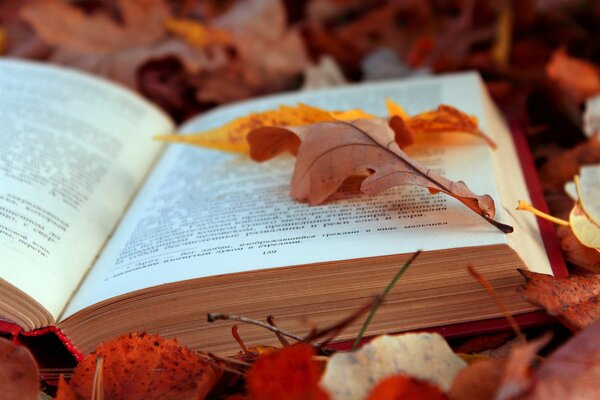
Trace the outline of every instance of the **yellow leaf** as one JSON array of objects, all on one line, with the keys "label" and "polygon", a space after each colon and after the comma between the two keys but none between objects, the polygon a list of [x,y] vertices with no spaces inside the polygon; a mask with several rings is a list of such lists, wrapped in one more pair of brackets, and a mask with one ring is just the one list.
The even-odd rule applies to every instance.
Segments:
[{"label": "yellow leaf", "polygon": [[369,119],[376,118],[376,116],[366,113],[359,109],[351,109],[353,110],[341,111],[331,111],[330,113],[334,119],[342,121],[350,121],[360,119]]},{"label": "yellow leaf", "polygon": [[204,48],[214,44],[228,44],[232,41],[230,35],[225,31],[205,25],[197,21],[189,19],[170,18],[165,21],[165,28],[171,33],[181,38],[190,44],[197,47]]},{"label": "yellow leaf", "polygon": [[247,116],[237,118],[222,126],[198,133],[182,135],[160,135],[153,138],[161,141],[185,143],[218,150],[249,154],[249,147],[246,141],[246,136],[251,130],[265,126],[294,126],[307,125],[313,123],[336,120],[329,111],[304,104],[299,104],[295,107],[283,105],[276,109],[251,114]]},{"label": "yellow leaf", "polygon": [[396,116],[398,116],[404,120],[408,120],[410,118],[409,116],[403,108],[398,104],[389,98],[386,98],[385,102],[389,117]]}]

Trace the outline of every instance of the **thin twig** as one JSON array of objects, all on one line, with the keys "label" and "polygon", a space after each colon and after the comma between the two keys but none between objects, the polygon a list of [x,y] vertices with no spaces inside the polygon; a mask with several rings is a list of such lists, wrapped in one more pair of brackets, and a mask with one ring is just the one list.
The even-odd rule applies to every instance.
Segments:
[{"label": "thin twig", "polygon": [[519,339],[520,340],[525,341],[525,337],[520,327],[510,312],[509,312],[504,303],[486,278],[474,269],[474,267],[468,264],[467,268],[472,277],[477,280],[480,284],[488,293],[492,298],[504,316],[508,321],[514,331]]},{"label": "thin twig", "polygon": [[[289,341],[282,335],[278,332],[274,332],[283,347],[289,347],[290,345]],[[268,315],[267,318],[267,323],[273,327],[277,327],[275,323],[275,317],[272,315]]]},{"label": "thin twig", "polygon": [[269,330],[275,333],[278,333],[298,341],[303,341],[303,338],[294,334],[285,331],[275,326],[270,325],[266,323],[248,318],[241,316],[228,314],[214,313],[207,313],[207,322],[213,322],[217,320],[223,320],[236,321],[250,324],[259,326]]},{"label": "thin twig", "polygon": [[[330,336],[335,336],[341,332],[345,328],[358,319],[361,315],[375,307],[381,304],[382,299],[381,296],[375,296],[373,300],[369,303],[363,306],[352,314],[340,321],[328,327],[321,329],[312,332],[303,339],[304,342],[310,342],[315,340],[321,337]],[[327,341],[331,341],[331,338],[328,338]]]},{"label": "thin twig", "polygon": [[212,353],[208,353],[208,356],[212,358],[216,363],[218,367],[226,371],[231,372],[245,377],[245,371],[251,367],[251,364],[243,361],[231,358],[227,358],[221,357]]},{"label": "thin twig", "polygon": [[96,360],[96,367],[93,379],[92,387],[92,391],[91,400],[104,400],[104,393],[103,386],[104,388],[103,377],[103,370],[104,358],[99,356]]},{"label": "thin twig", "polygon": [[355,340],[352,347],[352,351],[356,350],[360,343],[369,324],[376,313],[379,307],[391,290],[395,285],[399,279],[413,262],[421,252],[421,250],[419,250],[411,256],[404,264],[401,268],[396,274],[385,289],[381,296],[381,302],[373,306],[367,318],[361,327]]}]

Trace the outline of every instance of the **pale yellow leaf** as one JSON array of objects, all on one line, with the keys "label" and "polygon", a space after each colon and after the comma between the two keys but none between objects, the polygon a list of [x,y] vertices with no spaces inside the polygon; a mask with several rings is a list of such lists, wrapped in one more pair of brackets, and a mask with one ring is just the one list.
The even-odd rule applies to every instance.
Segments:
[{"label": "pale yellow leaf", "polygon": [[600,225],[600,165],[589,165],[581,167],[579,180],[580,184],[579,186],[581,197],[579,200],[583,208],[587,214],[596,224]]},{"label": "pale yellow leaf", "polygon": [[447,392],[450,388],[454,379],[458,372],[468,365],[452,351],[444,339],[439,334],[425,333],[413,333],[393,336],[386,335],[380,336],[356,352],[340,352],[333,355],[327,365],[320,384],[329,392],[333,400],[341,400],[364,399],[376,384],[384,378],[397,374],[403,374],[431,382]]},{"label": "pale yellow leaf", "polygon": [[594,248],[600,251],[600,225],[594,222],[588,215],[578,202],[573,208],[569,217],[569,222],[574,234],[582,244],[588,247]]}]

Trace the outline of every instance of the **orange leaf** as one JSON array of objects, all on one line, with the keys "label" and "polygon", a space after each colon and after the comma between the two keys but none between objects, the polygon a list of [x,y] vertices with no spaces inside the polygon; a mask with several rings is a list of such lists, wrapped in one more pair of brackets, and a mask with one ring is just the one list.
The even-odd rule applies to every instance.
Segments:
[{"label": "orange leaf", "polygon": [[479,130],[477,118],[473,116],[470,116],[451,106],[445,105],[441,105],[435,110],[424,112],[416,115],[407,120],[408,125],[416,134],[423,133],[431,133],[460,132],[469,133],[482,138],[493,148],[497,147],[494,141],[489,137]]},{"label": "orange leaf", "polygon": [[[79,398],[88,399],[91,394],[97,359],[103,357],[103,390],[106,399],[136,399],[145,400],[171,398],[184,399],[195,399],[204,398],[214,385],[220,376],[221,370],[205,358],[179,345],[176,340],[162,338],[157,335],[131,333],[131,334],[100,344],[93,353],[89,355],[78,365],[74,371],[70,386]],[[67,388],[63,388],[67,394]]]},{"label": "orange leaf", "polygon": [[599,297],[600,293],[600,275],[571,276],[567,278],[556,278],[552,276],[523,270],[519,270],[528,281],[524,288],[524,296],[529,302],[544,307],[549,314],[558,317],[569,329],[580,330],[589,325],[600,317]]},{"label": "orange leaf", "polygon": [[483,400],[494,399],[494,395],[500,385],[506,362],[506,360],[490,358],[478,360],[462,370],[458,372],[450,392],[450,397],[454,400],[461,400],[478,399]]},{"label": "orange leaf", "polygon": [[55,400],[77,400],[77,396],[75,392],[71,386],[66,382],[63,375],[61,375],[58,382],[58,386]]},{"label": "orange leaf", "polygon": [[449,398],[438,387],[428,382],[416,379],[409,376],[401,375],[395,375],[382,380],[372,390],[366,400],[421,400],[425,399],[436,400],[446,400]]},{"label": "orange leaf", "polygon": [[505,232],[511,232],[512,228],[491,219],[495,213],[494,202],[489,195],[475,195],[462,181],[454,182],[437,174],[430,169],[409,158],[400,148],[395,140],[395,133],[385,120],[378,119],[362,119],[353,121],[337,121],[290,128],[264,127],[249,132],[248,139],[251,149],[251,157],[256,161],[265,161],[286,150],[298,154],[291,184],[291,195],[295,200],[306,201],[312,205],[320,204],[338,188],[347,177],[369,170],[376,171],[362,182],[361,191],[365,193],[376,194],[395,186],[407,184],[423,186],[435,192],[443,192],[457,199],[486,220]]},{"label": "orange leaf", "polygon": [[86,15],[82,9],[70,5],[66,2],[57,0],[47,0],[29,3],[21,11],[22,18],[29,23],[45,42],[70,51],[95,54],[106,54],[111,52],[149,44],[162,37],[165,31],[164,22],[170,13],[168,6],[163,0],[150,2],[142,0],[118,1],[123,21],[123,25],[118,23],[105,14],[97,13]]},{"label": "orange leaf", "polygon": [[0,337],[0,379],[1,397],[7,399],[13,399],[34,400],[38,398],[39,390],[39,383],[37,366],[31,353],[24,347],[15,345],[10,341]]},{"label": "orange leaf", "polygon": [[273,353],[269,353],[259,358],[247,375],[247,389],[252,400],[327,400],[330,396],[318,385],[319,379],[319,372],[316,364],[312,358],[314,354],[312,347],[306,344],[300,344],[287,347]]},{"label": "orange leaf", "polygon": [[569,56],[564,49],[558,49],[554,51],[551,59],[546,67],[546,75],[553,81],[571,97],[575,101],[581,103],[590,97],[600,92],[600,75],[597,67],[589,62]]}]

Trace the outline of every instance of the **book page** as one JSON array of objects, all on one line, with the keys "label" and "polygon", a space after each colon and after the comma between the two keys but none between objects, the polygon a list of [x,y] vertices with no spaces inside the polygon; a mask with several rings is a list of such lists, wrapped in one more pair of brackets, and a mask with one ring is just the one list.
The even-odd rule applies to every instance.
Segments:
[{"label": "book page", "polygon": [[171,123],[163,113],[129,91],[96,78],[62,68],[26,62],[2,60],[0,66],[0,247],[1,256],[0,269],[2,278],[34,298],[56,317],[61,311],[91,264],[162,147],[151,140],[152,135],[173,129]]},{"label": "book page", "polygon": [[[312,207],[289,198],[289,185],[294,159],[285,156],[259,165],[243,156],[173,144],[165,154],[116,231],[114,240],[109,244],[62,318],[100,301],[135,290],[171,282],[213,275],[319,262],[414,252],[419,249],[428,250],[506,243],[506,236],[456,200],[444,194],[430,195],[426,189],[414,186],[400,186],[376,196],[367,196],[350,191],[335,194],[326,204]],[[270,97],[223,108],[191,121],[183,129],[188,132],[206,129],[223,124],[238,116],[286,104],[293,105],[300,102],[331,109],[347,109],[359,107],[371,114],[386,115],[384,100],[389,97],[405,107],[412,114],[437,107],[441,103],[450,104],[479,117],[485,130],[484,116],[479,90],[479,77],[474,74],[462,74],[443,78],[417,80],[404,83],[390,82]],[[466,134],[436,135],[407,149],[410,155],[450,179],[464,180],[476,194],[487,193],[499,201],[490,148],[481,139]],[[502,207],[498,207],[497,219],[503,220]]]}]

